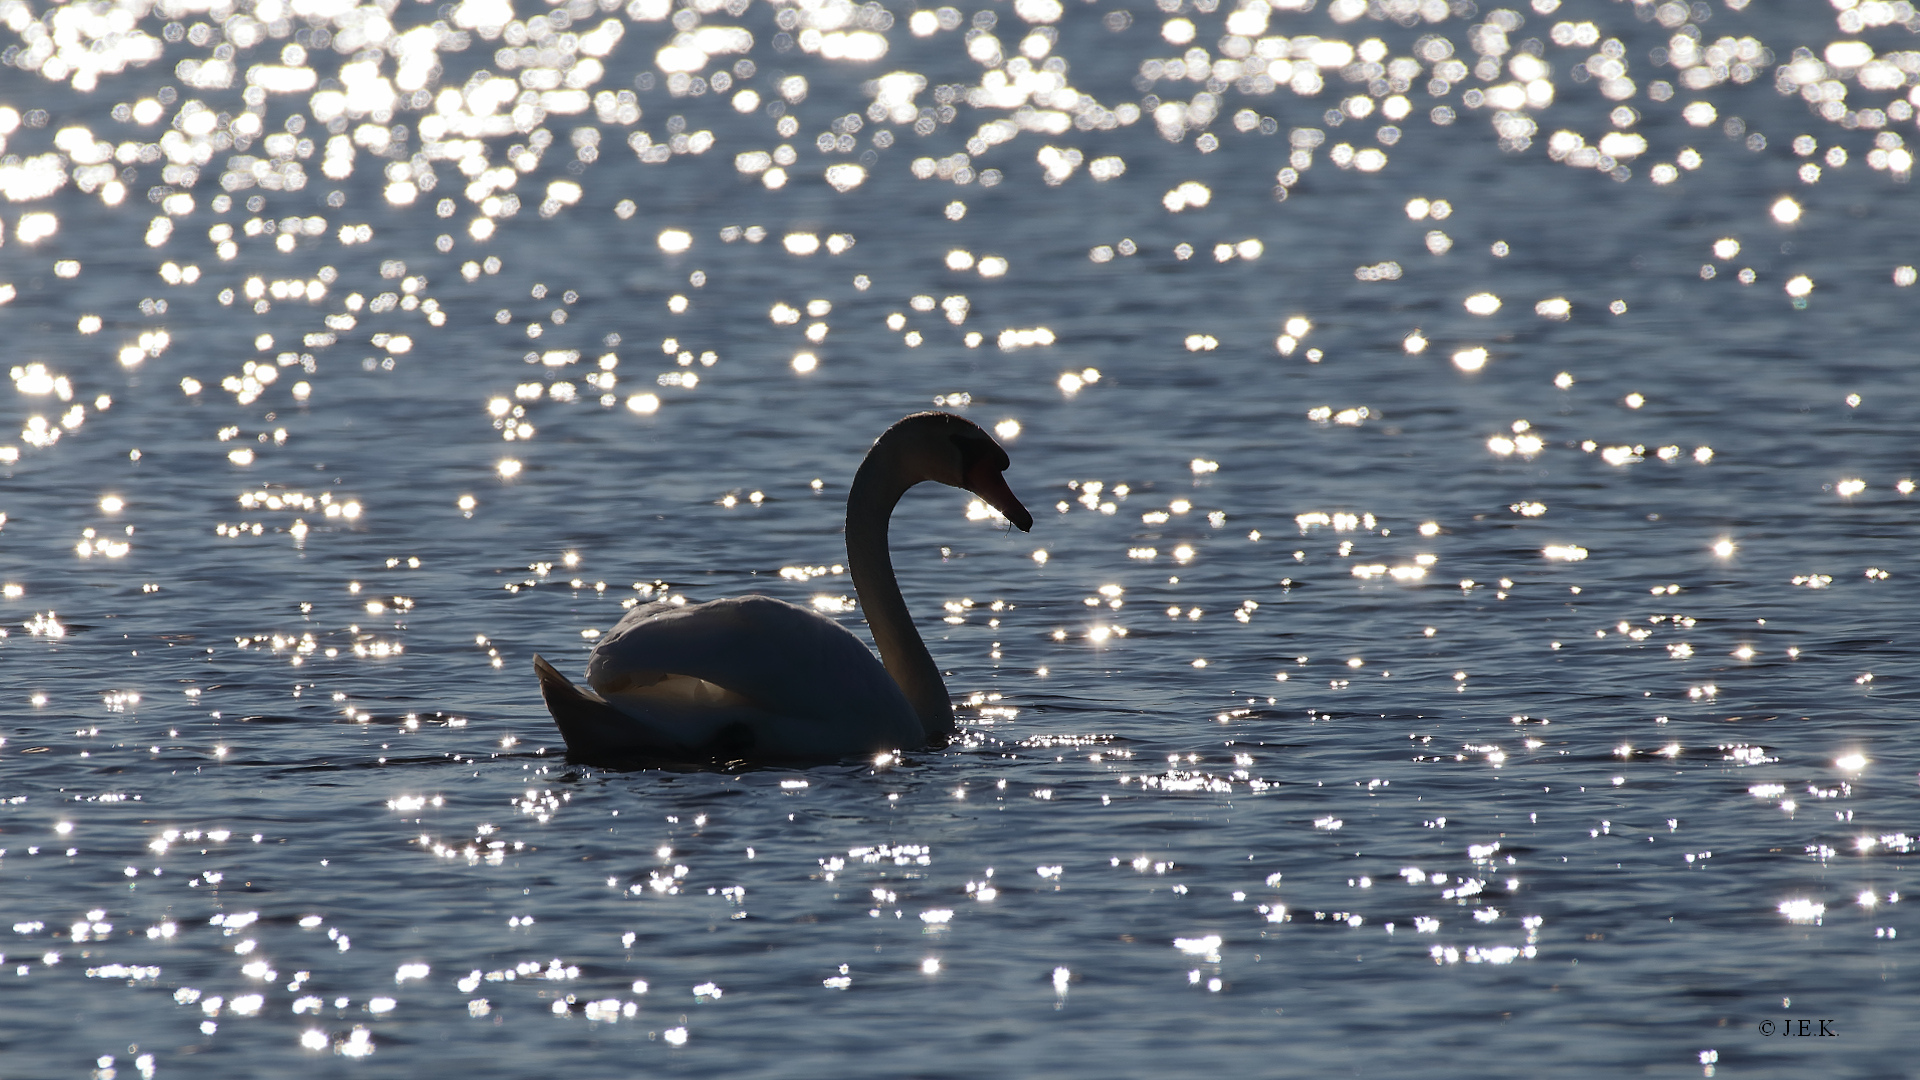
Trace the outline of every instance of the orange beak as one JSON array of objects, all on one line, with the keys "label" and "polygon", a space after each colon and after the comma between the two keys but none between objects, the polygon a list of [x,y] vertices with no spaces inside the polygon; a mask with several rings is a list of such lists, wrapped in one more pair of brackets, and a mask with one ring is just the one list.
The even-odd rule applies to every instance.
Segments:
[{"label": "orange beak", "polygon": [[1001,472],[984,460],[975,464],[968,472],[966,478],[966,488],[1004,516],[1022,532],[1030,531],[1034,519],[1007,485]]}]

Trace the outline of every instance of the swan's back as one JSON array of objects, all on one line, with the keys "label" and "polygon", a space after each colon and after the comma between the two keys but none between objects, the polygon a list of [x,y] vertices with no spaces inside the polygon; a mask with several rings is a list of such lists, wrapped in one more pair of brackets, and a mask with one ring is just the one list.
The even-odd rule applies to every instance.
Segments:
[{"label": "swan's back", "polygon": [[613,706],[639,720],[676,729],[683,745],[698,746],[720,737],[719,728],[751,729],[755,756],[824,757],[920,745],[926,740],[923,727],[894,679],[862,641],[835,621],[772,597],[752,595],[687,605],[656,602],[634,608],[598,642],[588,663],[588,683]]}]

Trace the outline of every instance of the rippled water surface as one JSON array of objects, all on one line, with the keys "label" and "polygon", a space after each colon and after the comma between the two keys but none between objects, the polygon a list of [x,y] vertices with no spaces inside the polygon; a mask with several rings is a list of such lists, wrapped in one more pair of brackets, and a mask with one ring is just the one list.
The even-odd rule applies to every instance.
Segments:
[{"label": "rippled water surface", "polygon": [[[0,317],[11,380],[0,443],[0,1075],[50,1077],[357,1075],[1022,1076],[1381,1074],[1891,1075],[1907,1067],[1914,799],[1914,284],[1920,232],[1908,184],[1919,64],[1912,5],[1440,0],[1021,0],[959,8],[821,0],[467,0],[449,5],[341,0],[0,1]],[[894,562],[963,720],[952,748],[809,768],[612,771],[568,760],[530,671],[536,650],[577,676],[594,639],[637,600],[769,592],[862,627],[841,544],[846,485],[871,438],[901,414],[939,405],[997,431],[1037,527],[1025,535],[951,489],[916,490],[894,521]]]}]

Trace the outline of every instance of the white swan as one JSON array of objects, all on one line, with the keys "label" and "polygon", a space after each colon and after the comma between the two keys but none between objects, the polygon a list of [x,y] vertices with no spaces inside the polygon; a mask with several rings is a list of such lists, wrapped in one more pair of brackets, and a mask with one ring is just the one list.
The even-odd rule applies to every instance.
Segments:
[{"label": "white swan", "polygon": [[1033,519],[1002,478],[1009,456],[984,430],[957,415],[929,412],[908,416],[885,431],[866,454],[849,491],[846,525],[847,565],[881,659],[833,619],[775,598],[755,595],[679,606],[659,601],[635,607],[596,644],[587,666],[588,691],[577,688],[540,656],[533,658],[545,701],[574,757],[592,760],[830,760],[888,750],[943,746],[954,730],[952,706],[941,675],[911,620],[891,564],[887,535],[891,511],[908,488],[929,480],[968,490],[1027,532]]}]

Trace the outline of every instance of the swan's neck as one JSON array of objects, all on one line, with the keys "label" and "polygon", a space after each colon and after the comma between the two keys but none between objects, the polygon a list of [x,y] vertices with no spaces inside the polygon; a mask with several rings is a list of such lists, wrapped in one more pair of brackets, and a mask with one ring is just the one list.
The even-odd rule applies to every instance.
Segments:
[{"label": "swan's neck", "polygon": [[921,478],[906,475],[878,444],[859,467],[849,494],[846,533],[849,572],[884,665],[901,689],[920,720],[930,746],[943,746],[955,730],[949,695],[939,671],[916,628],[902,596],[890,558],[888,529],[891,513],[902,495]]}]

